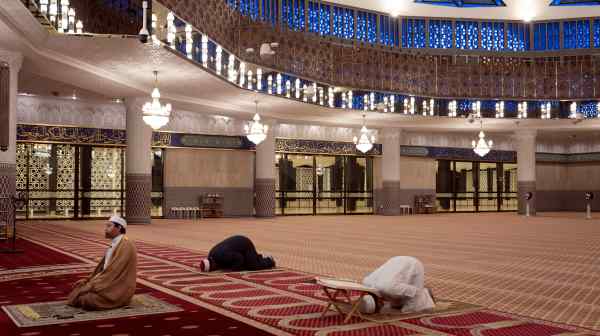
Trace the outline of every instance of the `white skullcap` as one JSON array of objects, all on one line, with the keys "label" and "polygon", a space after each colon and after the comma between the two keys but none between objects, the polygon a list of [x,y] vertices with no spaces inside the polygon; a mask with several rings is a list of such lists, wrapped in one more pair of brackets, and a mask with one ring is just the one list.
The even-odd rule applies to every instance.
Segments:
[{"label": "white skullcap", "polygon": [[210,261],[206,258],[202,260],[200,264],[200,268],[202,272],[209,272],[210,270]]},{"label": "white skullcap", "polygon": [[371,314],[375,313],[377,306],[376,308],[376,303],[374,299],[371,295],[367,295],[363,296],[359,305],[359,312],[367,314]]},{"label": "white skullcap", "polygon": [[120,225],[124,228],[128,227],[127,226],[127,224],[126,220],[119,216],[115,215],[110,217],[109,221],[115,224],[119,224]]}]

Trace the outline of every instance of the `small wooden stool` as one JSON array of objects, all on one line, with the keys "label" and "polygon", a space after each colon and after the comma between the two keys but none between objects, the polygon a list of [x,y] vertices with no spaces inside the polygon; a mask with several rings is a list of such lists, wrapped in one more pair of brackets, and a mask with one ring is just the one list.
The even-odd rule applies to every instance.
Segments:
[{"label": "small wooden stool", "polygon": [[[340,315],[345,316],[343,323],[347,323],[354,314],[362,318],[362,315],[358,308],[363,297],[367,295],[373,295],[378,300],[380,299],[380,295],[377,289],[365,286],[359,283],[351,281],[316,277],[316,283],[322,286],[323,291],[329,300],[327,305],[320,316],[322,317],[333,307]],[[351,308],[349,312],[345,313],[339,305],[347,305]],[[358,292],[359,296],[353,299],[351,295],[352,291]]]}]

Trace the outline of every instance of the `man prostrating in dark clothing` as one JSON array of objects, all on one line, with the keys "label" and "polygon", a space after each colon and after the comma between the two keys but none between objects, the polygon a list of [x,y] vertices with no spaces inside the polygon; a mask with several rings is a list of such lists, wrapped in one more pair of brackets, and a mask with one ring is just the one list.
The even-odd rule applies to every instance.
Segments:
[{"label": "man prostrating in dark clothing", "polygon": [[275,261],[271,256],[265,257],[257,253],[254,245],[250,239],[244,236],[237,235],[228,238],[214,246],[210,251],[208,257],[202,260],[198,267],[204,272],[208,272],[218,270],[245,271],[251,271],[267,269],[275,267]]}]

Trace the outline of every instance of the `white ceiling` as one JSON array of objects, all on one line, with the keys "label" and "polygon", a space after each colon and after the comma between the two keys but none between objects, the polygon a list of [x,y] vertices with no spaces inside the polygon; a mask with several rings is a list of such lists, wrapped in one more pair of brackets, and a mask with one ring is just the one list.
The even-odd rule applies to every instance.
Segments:
[{"label": "white ceiling", "polygon": [[[358,127],[362,122],[362,112],[327,108],[299,102],[279,97],[244,90],[205,71],[200,67],[164,49],[156,51],[132,38],[73,36],[48,34],[31,16],[23,6],[11,8],[10,18],[6,19],[5,5],[20,0],[1,0],[0,5],[0,47],[20,51],[25,55],[22,80],[19,87],[23,92],[44,94],[58,90],[60,96],[69,96],[75,88],[81,98],[98,99],[104,97],[148,97],[153,85],[153,70],[159,70],[159,85],[163,98],[173,103],[174,108],[200,113],[226,115],[249,120],[254,112],[254,99],[260,99],[260,112],[263,117],[272,118],[281,122],[314,125],[328,125]],[[409,130],[442,131],[455,131],[478,130],[478,123],[468,123],[465,119],[409,116],[398,114],[369,112],[367,116],[368,126],[372,128],[397,127]],[[489,119],[484,122],[485,129],[494,132],[511,132],[520,128],[540,129],[546,132],[582,132],[600,129],[600,119],[590,120],[575,124],[570,120],[541,120],[531,119],[518,122],[507,119]],[[13,43],[18,38],[22,43]]]},{"label": "white ceiling", "polygon": [[529,16],[533,20],[544,20],[568,18],[600,16],[600,6],[549,6],[550,0],[504,0],[506,7],[461,8],[414,3],[414,0],[327,0],[331,2],[359,8],[367,9],[385,13],[395,13],[404,16],[445,17],[486,19],[509,20],[522,20],[525,16]]}]

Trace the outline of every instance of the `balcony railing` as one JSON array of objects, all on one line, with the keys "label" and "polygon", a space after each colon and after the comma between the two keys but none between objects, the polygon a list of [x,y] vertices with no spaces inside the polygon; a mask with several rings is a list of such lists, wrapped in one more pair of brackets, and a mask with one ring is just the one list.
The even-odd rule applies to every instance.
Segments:
[{"label": "balcony railing", "polygon": [[[464,116],[472,112],[473,103],[481,100],[481,117],[519,118],[518,103],[528,101],[525,119],[542,117],[542,108],[550,104],[550,113],[544,112],[545,119],[579,117],[596,118],[599,114],[596,100],[600,93],[600,55],[540,56],[488,56],[482,55],[414,54],[387,49],[370,49],[315,38],[306,33],[319,25],[313,24],[298,32],[276,23],[282,16],[265,10],[269,20],[257,20],[263,13],[261,5],[258,17],[246,10],[238,11],[240,1],[205,0],[200,7],[195,0],[159,0],[152,3],[156,19],[154,32],[158,47],[164,44],[174,52],[197,63],[201,67],[244,89],[281,96],[298,101],[336,108],[427,116]],[[260,50],[264,42],[276,42],[268,45],[275,50],[275,57],[260,57]],[[505,100],[501,114],[496,107],[499,100]],[[177,13],[172,13],[162,4],[176,8]],[[570,102],[559,102],[563,99],[577,101],[575,105]]]}]

